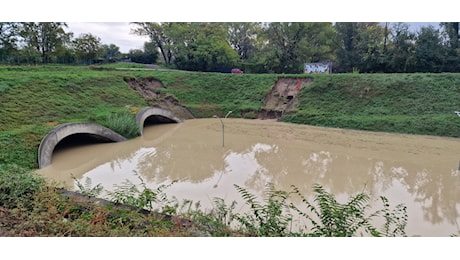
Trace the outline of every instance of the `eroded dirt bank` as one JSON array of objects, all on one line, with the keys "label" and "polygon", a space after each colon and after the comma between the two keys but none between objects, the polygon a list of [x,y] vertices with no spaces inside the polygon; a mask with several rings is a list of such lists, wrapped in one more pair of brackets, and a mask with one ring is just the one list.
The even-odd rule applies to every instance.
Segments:
[{"label": "eroded dirt bank", "polygon": [[305,87],[313,82],[313,78],[279,78],[276,82],[269,93],[265,97],[263,105],[260,110],[258,114],[258,119],[280,119],[284,115],[295,109],[297,105],[297,96],[301,88]]},{"label": "eroded dirt bank", "polygon": [[157,107],[169,110],[179,118],[183,120],[188,119],[194,118],[193,114],[186,108],[179,104],[179,101],[170,96],[164,96],[157,90],[164,87],[163,83],[159,80],[152,77],[145,78],[141,79],[137,79],[129,77],[125,77],[124,80],[131,88],[139,93],[147,102],[151,106]]},{"label": "eroded dirt bank", "polygon": [[[271,90],[264,99],[263,104],[258,111],[251,111],[257,114],[257,119],[280,119],[284,115],[295,109],[297,105],[297,96],[301,88],[305,87],[313,82],[313,78],[279,78],[274,84]],[[125,77],[124,79],[131,88],[139,93],[142,97],[146,99],[149,105],[168,109],[174,113],[180,118],[184,120],[194,118],[193,114],[179,103],[179,101],[171,97],[166,97],[157,90],[164,87],[163,83],[159,80],[153,77],[140,79]]]}]

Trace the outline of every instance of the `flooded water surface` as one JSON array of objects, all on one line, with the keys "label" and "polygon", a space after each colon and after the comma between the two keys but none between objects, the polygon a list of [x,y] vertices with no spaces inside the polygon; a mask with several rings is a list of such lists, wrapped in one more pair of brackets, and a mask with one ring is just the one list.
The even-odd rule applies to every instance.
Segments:
[{"label": "flooded water surface", "polygon": [[145,182],[152,189],[177,181],[164,191],[170,197],[200,201],[202,208],[212,207],[211,200],[216,197],[222,198],[229,203],[234,200],[239,203],[235,211],[243,210],[243,200],[233,184],[246,188],[249,192],[261,196],[268,183],[273,183],[276,189],[290,191],[293,184],[307,197],[313,196],[312,187],[316,182],[336,196],[339,201],[345,202],[348,197],[363,191],[371,194],[373,203],[380,209],[379,196],[386,196],[393,207],[402,202],[407,206],[408,220],[406,231],[409,236],[448,236],[459,233],[460,211],[460,139],[368,132],[297,125],[265,120],[223,119],[224,129],[219,118],[187,120],[178,124],[163,124],[146,127],[142,137],[120,143],[98,144],[72,148],[54,153],[51,166],[39,171],[46,177],[77,191],[74,178],[81,183],[101,184],[105,190],[110,190],[128,180],[133,183]]}]

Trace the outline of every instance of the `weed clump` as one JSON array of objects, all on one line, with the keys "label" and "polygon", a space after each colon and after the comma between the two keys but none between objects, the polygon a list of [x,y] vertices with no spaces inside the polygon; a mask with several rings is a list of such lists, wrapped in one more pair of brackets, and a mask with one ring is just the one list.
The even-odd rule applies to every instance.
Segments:
[{"label": "weed clump", "polygon": [[[141,182],[140,187],[130,182],[125,182],[122,186],[117,185],[115,192],[109,192],[112,201],[150,211],[159,212],[180,221],[180,225],[194,230],[193,234],[205,236],[295,237],[336,237],[369,236],[385,237],[406,236],[405,229],[408,219],[405,205],[401,204],[392,209],[387,198],[381,195],[380,199],[383,204],[383,208],[370,213],[370,196],[363,192],[350,196],[347,202],[343,203],[338,202],[333,194],[329,193],[319,184],[313,185],[314,197],[313,202],[306,198],[297,187],[293,186],[291,191],[285,191],[277,190],[272,183],[267,184],[261,203],[257,197],[242,186],[234,185],[249,209],[242,213],[234,213],[237,204],[234,200],[229,206],[222,198],[213,198],[213,209],[206,211],[202,209],[200,203],[186,199],[180,202],[175,198],[169,200],[163,191],[175,183],[153,189],[147,188],[142,178],[138,176]],[[298,196],[301,200],[301,205],[296,205],[291,202],[292,196]],[[383,219],[381,227],[375,227],[374,221]],[[301,222],[299,218],[304,218],[307,222]],[[89,190],[98,189],[97,185]],[[85,186],[84,192],[90,188]]]},{"label": "weed clump", "polygon": [[19,166],[15,164],[8,164],[4,165],[0,165],[0,206],[8,208],[12,208],[21,207],[30,208],[31,201],[35,194],[41,190],[43,182],[43,179],[33,174],[26,169]]},{"label": "weed clump", "polygon": [[124,112],[112,113],[106,116],[102,123],[103,125],[129,139],[139,136],[139,128],[136,122],[134,115],[127,111],[122,111]]}]

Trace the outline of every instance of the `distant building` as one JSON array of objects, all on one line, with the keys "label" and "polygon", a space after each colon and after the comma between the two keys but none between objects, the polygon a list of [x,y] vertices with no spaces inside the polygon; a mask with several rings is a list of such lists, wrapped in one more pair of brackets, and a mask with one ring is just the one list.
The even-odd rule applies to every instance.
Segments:
[{"label": "distant building", "polygon": [[316,63],[304,63],[304,73],[307,74],[330,74],[332,71],[332,63],[330,62],[320,62]]}]

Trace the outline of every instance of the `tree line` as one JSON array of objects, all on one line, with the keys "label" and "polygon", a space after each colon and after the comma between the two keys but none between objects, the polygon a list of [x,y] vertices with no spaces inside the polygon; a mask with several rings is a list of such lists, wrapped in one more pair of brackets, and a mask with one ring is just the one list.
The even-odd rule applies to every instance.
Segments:
[{"label": "tree line", "polygon": [[303,73],[303,63],[328,62],[333,63],[333,72],[339,73],[350,72],[375,73],[444,72],[460,72],[460,55],[459,22],[441,22],[438,29],[430,25],[420,28],[418,32],[411,31],[408,23],[342,22],[335,23],[319,22],[281,22],[277,23],[235,22],[194,23],[176,22],[155,23],[151,22],[132,22],[132,34],[149,37],[142,50],[131,50],[126,54],[122,54],[117,46],[101,44],[100,38],[89,33],[74,37],[72,32],[65,32],[66,23],[49,22],[45,23],[0,23],[0,63],[85,63],[118,61],[128,58],[135,62],[146,63],[162,62],[166,66],[179,69],[195,71],[213,71],[228,72],[235,66],[252,73]]},{"label": "tree line", "polygon": [[104,62],[113,62],[128,59],[142,63],[148,63],[155,62],[158,55],[152,44],[146,43],[143,50],[132,50],[127,54],[121,53],[119,47],[114,44],[102,44],[101,39],[97,36],[90,33],[84,33],[75,37],[73,32],[66,32],[67,24],[62,22],[0,22],[0,64],[44,64],[51,63],[74,64],[90,64]]}]

